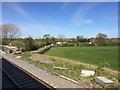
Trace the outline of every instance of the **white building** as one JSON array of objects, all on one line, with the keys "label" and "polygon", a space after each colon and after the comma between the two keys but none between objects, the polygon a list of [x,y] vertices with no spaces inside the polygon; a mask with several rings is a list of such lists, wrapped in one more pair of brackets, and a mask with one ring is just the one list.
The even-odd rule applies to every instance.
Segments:
[{"label": "white building", "polygon": [[61,45],[63,43],[61,42],[56,42],[57,45]]}]

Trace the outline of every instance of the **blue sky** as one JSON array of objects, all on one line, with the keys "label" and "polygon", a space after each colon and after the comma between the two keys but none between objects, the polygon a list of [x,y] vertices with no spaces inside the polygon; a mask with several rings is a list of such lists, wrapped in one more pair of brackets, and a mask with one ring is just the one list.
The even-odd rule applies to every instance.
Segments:
[{"label": "blue sky", "polygon": [[29,35],[30,35],[34,38],[39,38],[43,36],[45,34],[50,34],[53,36],[58,37],[59,34],[63,34],[64,36],[68,38],[75,37],[78,35],[82,35],[87,38],[94,37],[100,32],[108,35],[108,37],[118,37],[118,3],[116,2],[71,2],[3,2],[2,5],[2,23],[11,23],[15,24],[20,27],[21,31],[21,36],[19,37],[26,37]]}]

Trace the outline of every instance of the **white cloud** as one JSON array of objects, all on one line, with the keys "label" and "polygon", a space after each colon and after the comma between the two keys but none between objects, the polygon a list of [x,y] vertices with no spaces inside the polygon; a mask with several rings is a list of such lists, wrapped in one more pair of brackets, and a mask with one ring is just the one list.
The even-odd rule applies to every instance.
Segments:
[{"label": "white cloud", "polygon": [[20,3],[15,2],[17,3],[13,3],[7,6],[9,10],[10,9],[14,11],[20,15],[21,16],[28,20],[32,21],[33,22],[39,22],[37,20],[29,15],[19,4]]},{"label": "white cloud", "polygon": [[88,19],[83,22],[87,23],[93,23],[93,20],[92,19]]},{"label": "white cloud", "polygon": [[27,12],[24,11],[21,7],[17,6],[16,6],[12,9],[15,11],[19,14],[24,17],[28,17],[29,15],[28,16]]},{"label": "white cloud", "polygon": [[93,21],[91,20],[86,20],[86,16],[88,13],[88,11],[92,9],[95,5],[94,3],[89,3],[89,2],[85,4],[84,4],[81,6],[80,7],[74,14],[72,20],[74,24],[78,27],[79,26],[85,22],[89,22],[88,23]]}]

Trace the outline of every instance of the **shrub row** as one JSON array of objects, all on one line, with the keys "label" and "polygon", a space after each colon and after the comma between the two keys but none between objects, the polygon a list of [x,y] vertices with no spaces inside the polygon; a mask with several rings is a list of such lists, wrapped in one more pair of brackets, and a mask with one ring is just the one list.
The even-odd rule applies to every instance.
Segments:
[{"label": "shrub row", "polygon": [[52,47],[52,45],[47,45],[49,46],[46,46],[42,48],[38,49],[38,53],[41,54],[43,54],[44,53]]}]

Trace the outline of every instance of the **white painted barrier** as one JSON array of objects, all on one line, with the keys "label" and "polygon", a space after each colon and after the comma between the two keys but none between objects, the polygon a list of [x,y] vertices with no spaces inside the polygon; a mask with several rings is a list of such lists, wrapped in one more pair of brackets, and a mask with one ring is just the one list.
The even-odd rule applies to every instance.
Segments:
[{"label": "white painted barrier", "polygon": [[89,70],[81,70],[81,76],[87,77],[91,76],[95,74],[95,71]]},{"label": "white painted barrier", "polygon": [[113,84],[113,81],[108,79],[104,77],[99,77],[101,76],[95,78],[96,83],[100,84],[101,86],[105,87],[111,84]]}]

